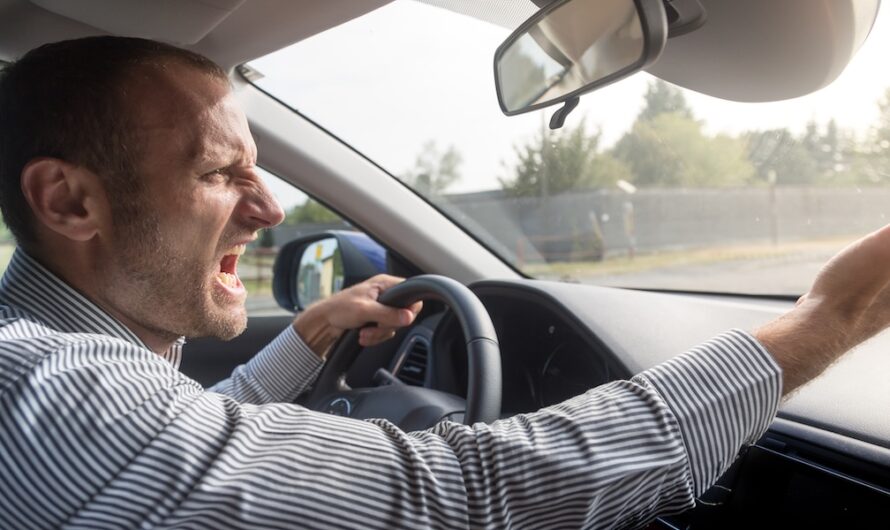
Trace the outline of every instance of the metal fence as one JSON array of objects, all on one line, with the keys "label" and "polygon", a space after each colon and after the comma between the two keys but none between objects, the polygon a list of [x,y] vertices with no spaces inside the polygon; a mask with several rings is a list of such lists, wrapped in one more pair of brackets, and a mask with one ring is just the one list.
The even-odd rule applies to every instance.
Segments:
[{"label": "metal fence", "polygon": [[759,188],[686,189],[647,189],[631,194],[619,191],[576,192],[543,198],[532,197],[510,198],[500,191],[446,196],[448,213],[465,224],[485,228],[482,232],[487,242],[505,255],[521,262],[589,260],[614,253],[641,252],[746,243],[779,243],[860,234],[890,222],[890,188],[829,188],[763,187]]}]

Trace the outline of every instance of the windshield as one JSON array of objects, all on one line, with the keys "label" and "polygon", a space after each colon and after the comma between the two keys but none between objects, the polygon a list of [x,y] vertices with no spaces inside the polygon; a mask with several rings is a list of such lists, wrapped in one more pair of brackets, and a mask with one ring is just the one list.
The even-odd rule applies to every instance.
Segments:
[{"label": "windshield", "polygon": [[724,101],[671,85],[643,72],[585,96],[560,131],[546,128],[554,108],[508,118],[500,112],[493,83],[493,51],[535,6],[529,2],[510,2],[511,13],[474,19],[420,2],[401,0],[249,64],[263,77],[256,84],[341,138],[421,194],[513,266],[532,277],[637,288],[798,295],[806,291],[821,263],[852,239],[887,222],[890,200],[890,72],[886,64],[888,14],[881,13],[870,37],[838,80],[814,94],[783,102],[753,104]]}]

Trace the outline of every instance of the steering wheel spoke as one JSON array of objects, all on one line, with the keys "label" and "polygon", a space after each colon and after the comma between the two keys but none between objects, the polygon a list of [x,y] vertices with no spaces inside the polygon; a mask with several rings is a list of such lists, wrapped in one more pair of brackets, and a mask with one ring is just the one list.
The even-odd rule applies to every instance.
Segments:
[{"label": "steering wheel spoke", "polygon": [[468,395],[466,401],[461,397],[431,389],[392,382],[383,386],[346,390],[339,388],[338,382],[359,354],[358,333],[352,330],[335,346],[317,382],[310,401],[315,410],[361,419],[385,418],[407,431],[425,429],[444,419],[461,420],[467,424],[493,421],[499,418],[501,402],[501,374],[499,346],[493,324],[483,304],[467,287],[452,279],[435,275],[425,275],[412,278],[385,291],[379,299],[381,303],[398,307],[406,307],[420,300],[433,299],[443,302],[451,309],[461,326],[466,342],[468,362]]}]

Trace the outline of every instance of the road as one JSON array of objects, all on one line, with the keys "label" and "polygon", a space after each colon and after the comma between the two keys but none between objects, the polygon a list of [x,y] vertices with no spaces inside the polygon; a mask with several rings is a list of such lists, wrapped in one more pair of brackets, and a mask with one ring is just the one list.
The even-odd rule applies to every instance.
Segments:
[{"label": "road", "polygon": [[671,265],[632,273],[600,275],[577,275],[573,278],[583,283],[613,286],[663,289],[761,294],[782,294],[799,295],[807,291],[820,268],[839,248],[835,245],[824,248],[772,257],[755,259],[740,259],[698,264]]}]

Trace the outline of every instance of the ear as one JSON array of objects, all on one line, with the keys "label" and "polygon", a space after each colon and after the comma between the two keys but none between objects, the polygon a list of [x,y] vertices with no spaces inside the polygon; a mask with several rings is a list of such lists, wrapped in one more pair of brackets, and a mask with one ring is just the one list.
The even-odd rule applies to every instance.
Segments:
[{"label": "ear", "polygon": [[104,190],[96,174],[86,169],[55,158],[38,158],[29,162],[22,171],[21,180],[22,191],[38,223],[55,232],[74,241],[88,241],[97,234],[106,216]]}]

